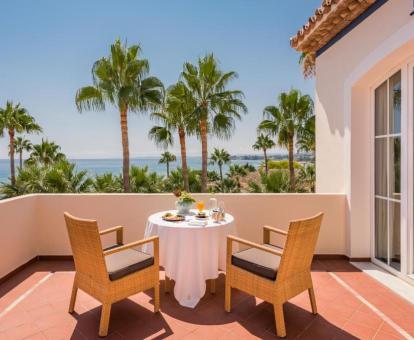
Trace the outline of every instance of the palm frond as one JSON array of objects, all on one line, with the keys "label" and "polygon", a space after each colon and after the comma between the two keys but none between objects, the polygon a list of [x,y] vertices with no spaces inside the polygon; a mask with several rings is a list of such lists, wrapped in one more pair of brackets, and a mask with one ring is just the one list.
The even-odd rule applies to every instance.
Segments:
[{"label": "palm frond", "polygon": [[156,145],[165,149],[169,146],[174,144],[173,143],[173,137],[171,131],[165,126],[155,126],[150,129],[149,134],[149,138],[153,140],[156,144]]},{"label": "palm frond", "polygon": [[78,90],[75,100],[78,111],[82,112],[84,110],[93,110],[100,111],[105,110],[105,105],[103,96],[101,91],[95,87],[91,86],[87,86]]}]

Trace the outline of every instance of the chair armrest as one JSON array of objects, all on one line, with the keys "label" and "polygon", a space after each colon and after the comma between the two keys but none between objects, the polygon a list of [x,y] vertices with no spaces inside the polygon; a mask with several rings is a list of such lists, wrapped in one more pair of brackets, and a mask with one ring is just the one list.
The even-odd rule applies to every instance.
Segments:
[{"label": "chair armrest", "polygon": [[287,236],[288,232],[284,230],[268,226],[264,226],[263,229],[263,243],[268,244],[270,243],[270,232],[272,232],[285,236]]},{"label": "chair armrest", "polygon": [[282,254],[284,253],[278,250],[267,247],[256,243],[246,240],[233,236],[229,235],[228,237],[227,235],[228,244],[234,242],[236,242],[242,244],[270,253],[274,255],[280,256],[284,255]]},{"label": "chair armrest", "polygon": [[123,244],[123,226],[116,226],[114,227],[99,231],[100,236],[111,233],[116,232],[117,242],[119,245]]},{"label": "chair armrest", "polygon": [[286,231],[281,229],[268,226],[264,226],[263,228],[264,230],[268,230],[268,231],[277,233],[282,235],[286,235],[289,233]]},{"label": "chair armrest", "polygon": [[159,241],[159,237],[157,236],[153,236],[148,238],[137,241],[132,242],[115,248],[104,251],[103,250],[103,255],[106,256],[119,252],[124,250],[142,245],[147,243],[154,242],[154,256],[156,256]]}]

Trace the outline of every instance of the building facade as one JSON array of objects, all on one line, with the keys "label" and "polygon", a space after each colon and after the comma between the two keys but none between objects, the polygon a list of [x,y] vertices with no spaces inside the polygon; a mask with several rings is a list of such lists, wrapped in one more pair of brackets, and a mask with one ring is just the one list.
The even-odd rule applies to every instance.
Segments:
[{"label": "building facade", "polygon": [[316,113],[316,159],[317,179],[316,190],[320,193],[345,193],[347,197],[347,254],[352,258],[371,258],[373,262],[410,281],[414,280],[414,178],[414,6],[412,0],[325,0],[321,6],[291,41],[294,48],[313,57],[316,71],[315,109]]}]

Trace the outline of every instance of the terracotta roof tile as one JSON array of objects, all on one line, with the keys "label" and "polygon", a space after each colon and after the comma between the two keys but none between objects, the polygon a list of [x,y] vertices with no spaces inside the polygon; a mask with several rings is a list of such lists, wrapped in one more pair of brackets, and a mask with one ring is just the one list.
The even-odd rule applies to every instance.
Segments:
[{"label": "terracotta roof tile", "polygon": [[323,1],[320,7],[316,9],[314,15],[310,17],[305,25],[290,40],[292,47],[301,52],[315,52],[325,45],[334,37],[369,7],[378,0],[323,0]]}]

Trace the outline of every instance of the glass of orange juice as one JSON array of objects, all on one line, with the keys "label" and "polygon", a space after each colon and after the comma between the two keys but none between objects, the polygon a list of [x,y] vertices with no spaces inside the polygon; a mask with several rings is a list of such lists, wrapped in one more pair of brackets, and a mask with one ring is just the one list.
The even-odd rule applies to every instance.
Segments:
[{"label": "glass of orange juice", "polygon": [[203,201],[198,201],[196,204],[196,208],[200,214],[201,213],[202,213],[205,208],[205,205]]}]

